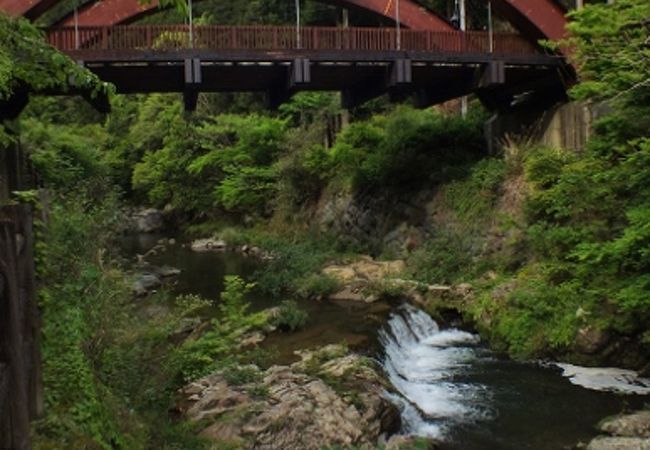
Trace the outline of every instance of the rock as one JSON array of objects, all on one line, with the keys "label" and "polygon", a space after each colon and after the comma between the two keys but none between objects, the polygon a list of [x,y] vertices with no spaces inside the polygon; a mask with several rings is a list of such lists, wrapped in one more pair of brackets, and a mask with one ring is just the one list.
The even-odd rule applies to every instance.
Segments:
[{"label": "rock", "polygon": [[179,321],[179,325],[173,334],[179,336],[188,335],[198,328],[202,323],[200,318],[196,317],[192,318],[183,318]]},{"label": "rock", "polygon": [[432,285],[427,285],[427,288],[428,292],[436,294],[444,294],[448,293],[452,291],[452,287],[444,285],[438,285],[434,284]]},{"label": "rock", "polygon": [[384,445],[385,450],[410,450],[414,449],[431,450],[436,450],[440,448],[436,442],[430,439],[418,437],[402,435],[394,435]]},{"label": "rock", "polygon": [[[213,374],[188,385],[182,389],[178,408],[188,419],[201,427],[200,435],[213,440],[217,446],[225,442],[236,443],[237,448],[252,449],[314,450],[326,447],[348,447],[374,448],[381,434],[394,432],[399,426],[399,411],[382,396],[383,386],[381,375],[362,358],[356,355],[348,355],[342,346],[328,346],[317,351],[301,352],[302,361],[289,366],[274,366],[261,373],[260,381],[239,386],[230,385],[221,374]],[[319,373],[326,374],[320,379]]]},{"label": "rock", "polygon": [[629,437],[611,437],[599,436],[592,440],[587,447],[587,450],[650,450],[650,439]]},{"label": "rock", "polygon": [[347,286],[335,293],[330,295],[328,299],[335,301],[366,301],[366,297],[365,297],[360,289]]},{"label": "rock", "polygon": [[340,282],[345,283],[349,283],[353,282],[357,279],[357,275],[355,271],[352,267],[338,266],[328,266],[323,269],[322,273]]},{"label": "rock", "polygon": [[196,240],[191,243],[191,249],[196,252],[217,251],[223,251],[228,247],[225,241],[218,239],[206,238]]},{"label": "rock", "polygon": [[169,238],[168,240],[168,244],[171,245],[175,245],[176,243],[176,239],[172,238]]},{"label": "rock", "polygon": [[639,411],[632,414],[621,415],[611,418],[609,418],[600,423],[599,428],[602,432],[615,436],[626,437],[635,437],[650,438],[650,410],[646,410],[642,411]]},{"label": "rock", "polygon": [[158,267],[153,267],[153,271],[154,271],[156,275],[162,278],[167,278],[176,276],[180,275],[181,271],[182,270],[169,266],[162,266]]},{"label": "rock", "polygon": [[609,341],[609,333],[605,330],[598,329],[591,326],[587,326],[578,330],[575,343],[575,347],[578,352],[586,354],[594,354],[604,347]]},{"label": "rock", "polygon": [[360,280],[373,282],[382,280],[386,278],[394,278],[399,276],[405,269],[405,264],[403,260],[383,261],[374,261],[371,257],[365,256],[358,261],[345,265],[331,265],[326,267],[321,271],[325,274],[343,283],[347,283]]},{"label": "rock", "polygon": [[246,334],[240,338],[240,340],[237,346],[240,349],[244,349],[249,347],[253,347],[260,343],[264,341],[266,337],[263,333],[258,331],[254,331]]},{"label": "rock", "polygon": [[146,233],[162,230],[165,224],[162,211],[152,208],[137,211],[133,216],[134,223],[136,231]]},{"label": "rock", "polygon": [[134,281],[132,285],[132,290],[136,296],[140,297],[146,295],[154,289],[160,286],[162,283],[159,277],[152,273],[142,273],[137,275],[136,274]]},{"label": "rock", "polygon": [[471,284],[467,283],[460,283],[462,284],[457,285],[454,290],[456,294],[457,294],[464,298],[470,296],[473,290],[473,286]]}]

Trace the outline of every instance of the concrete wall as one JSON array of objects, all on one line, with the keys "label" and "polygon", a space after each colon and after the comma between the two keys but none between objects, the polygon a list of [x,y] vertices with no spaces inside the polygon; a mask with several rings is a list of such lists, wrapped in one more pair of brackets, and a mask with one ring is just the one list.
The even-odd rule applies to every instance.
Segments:
[{"label": "concrete wall", "polygon": [[486,123],[486,133],[492,154],[502,147],[510,140],[520,143],[524,142],[536,145],[542,145],[572,149],[579,152],[583,151],[592,132],[594,120],[603,114],[603,108],[580,102],[567,102],[542,111],[529,110],[495,116]]}]

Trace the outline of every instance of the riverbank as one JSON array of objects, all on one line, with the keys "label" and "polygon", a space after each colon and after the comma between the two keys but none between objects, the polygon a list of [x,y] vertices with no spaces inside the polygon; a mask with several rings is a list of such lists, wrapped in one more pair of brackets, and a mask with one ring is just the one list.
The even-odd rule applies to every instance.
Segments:
[{"label": "riverbank", "polygon": [[[571,446],[580,441],[587,443],[595,434],[594,425],[605,416],[617,413],[630,406],[642,407],[644,396],[621,397],[615,394],[588,390],[562,377],[562,370],[555,366],[515,362],[489,350],[484,343],[477,344],[478,336],[472,334],[469,341],[435,338],[438,328],[443,338],[450,324],[463,327],[463,321],[447,314],[446,320],[440,320],[440,327],[410,324],[406,327],[433,335],[422,338],[422,348],[444,355],[459,355],[460,359],[449,366],[444,362],[442,372],[436,372],[437,363],[433,360],[435,368],[427,372],[427,381],[435,394],[417,396],[445,412],[432,413],[421,421],[430,428],[444,430],[436,437],[445,439],[444,448],[483,449],[484,442],[492,442],[495,448],[547,448],[548,442],[557,442],[557,446]],[[398,314],[406,290],[392,290],[393,300],[388,305],[377,296],[368,304],[364,298],[310,299],[298,300],[298,305],[311,313],[304,329],[293,334],[273,333],[258,345],[272,352],[272,358],[261,365],[268,367],[274,364],[289,365],[299,360],[293,351],[319,347],[322,343],[346,341],[354,351],[383,361],[385,343],[372,343],[379,330],[392,333],[386,326],[386,313]],[[202,289],[201,280],[215,280],[214,274],[220,272],[219,265],[226,260],[238,261],[243,254],[217,248],[210,252],[195,252],[181,239],[176,245],[153,258],[162,265],[180,261],[183,274],[192,266],[196,275],[180,281],[174,289],[187,293],[192,287]],[[373,276],[391,276],[390,270],[401,264],[377,261],[367,258],[351,259],[346,266],[342,259],[329,261],[324,267],[331,274],[354,274],[353,284],[373,285]],[[415,351],[409,364],[419,365],[431,359]],[[274,300],[257,299],[258,308],[268,307]],[[451,289],[435,286],[437,294],[451,295]],[[409,351],[396,356],[403,364],[409,361]],[[156,245],[159,237],[151,236],[149,245]],[[256,270],[247,273],[250,280],[254,279]],[[195,261],[201,261],[202,270],[198,272],[199,264]],[[542,431],[539,423],[547,424]],[[466,330],[459,335],[469,336]],[[419,295],[425,297],[420,291],[414,290]]]}]

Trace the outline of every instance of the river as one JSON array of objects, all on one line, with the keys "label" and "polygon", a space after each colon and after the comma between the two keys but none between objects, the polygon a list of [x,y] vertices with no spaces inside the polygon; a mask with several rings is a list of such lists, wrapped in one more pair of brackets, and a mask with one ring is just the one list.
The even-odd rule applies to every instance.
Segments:
[{"label": "river", "polygon": [[[273,356],[272,363],[287,363],[296,359],[293,351],[333,343],[346,342],[350,348],[376,358],[381,362],[396,391],[389,396],[401,408],[404,433],[433,437],[442,441],[449,450],[477,450],[508,449],[553,450],[571,447],[580,441],[586,442],[596,434],[594,426],[600,419],[627,409],[639,409],[650,399],[650,380],[632,381],[631,374],[616,371],[584,372],[579,368],[539,362],[522,363],[513,361],[490,350],[473,333],[439,325],[423,312],[409,305],[343,303],[304,301],[298,304],[309,313],[309,321],[303,330],[290,334],[277,332],[268,337],[263,345]],[[236,253],[198,253],[178,244],[148,259],[152,264],[178,267],[182,272],[173,288],[176,293],[192,293],[216,300],[223,287],[223,277],[231,274],[249,278],[261,263]],[[161,235],[139,235],[125,241],[124,251],[130,255],[141,254],[153,247]],[[253,294],[248,298],[254,310],[276,306],[280,300]],[[578,371],[575,382],[605,390],[609,384],[630,392],[626,394],[586,388],[562,375]]]}]

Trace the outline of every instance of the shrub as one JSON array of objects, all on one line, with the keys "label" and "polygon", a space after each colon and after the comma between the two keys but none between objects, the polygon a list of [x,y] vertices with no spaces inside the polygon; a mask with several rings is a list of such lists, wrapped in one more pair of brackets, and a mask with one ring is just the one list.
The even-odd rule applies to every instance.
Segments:
[{"label": "shrub", "polygon": [[286,300],[281,303],[278,314],[273,318],[273,324],[283,331],[295,331],[305,326],[308,319],[308,313],[305,311],[299,308],[296,302],[291,300]]},{"label": "shrub", "polygon": [[295,293],[302,298],[313,298],[322,299],[337,291],[339,287],[338,281],[327,275],[319,273],[312,273],[297,280],[295,284]]}]

